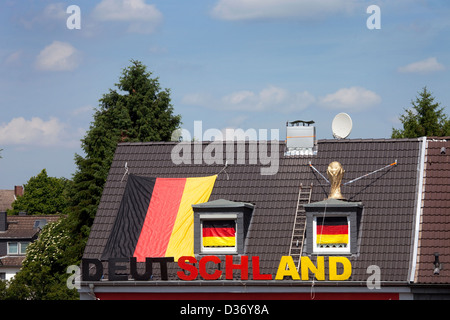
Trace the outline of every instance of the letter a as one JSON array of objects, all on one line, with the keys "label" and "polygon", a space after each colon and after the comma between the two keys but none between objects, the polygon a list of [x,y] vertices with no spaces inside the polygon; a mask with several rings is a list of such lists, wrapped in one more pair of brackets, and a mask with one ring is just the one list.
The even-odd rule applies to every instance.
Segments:
[{"label": "letter a", "polygon": [[[300,277],[297,270],[294,262],[291,256],[282,256],[279,265],[276,275],[275,280],[284,280],[282,279],[286,276],[290,276],[293,280],[300,280]],[[286,267],[287,264],[287,269]]]},{"label": "letter a", "polygon": [[367,19],[366,24],[368,29],[370,30],[377,29],[381,29],[381,11],[379,6],[375,5],[370,5],[367,9],[366,13],[374,13]]},{"label": "letter a", "polygon": [[378,289],[382,288],[381,287],[380,282],[381,284],[381,270],[379,266],[375,265],[371,265],[367,268],[367,272],[368,274],[372,273],[371,274],[368,278],[366,283],[369,290]]},{"label": "letter a", "polygon": [[67,28],[71,30],[76,29],[81,29],[81,11],[79,6],[75,5],[71,5],[67,8],[66,12],[67,14],[71,14],[67,19],[66,24]]}]

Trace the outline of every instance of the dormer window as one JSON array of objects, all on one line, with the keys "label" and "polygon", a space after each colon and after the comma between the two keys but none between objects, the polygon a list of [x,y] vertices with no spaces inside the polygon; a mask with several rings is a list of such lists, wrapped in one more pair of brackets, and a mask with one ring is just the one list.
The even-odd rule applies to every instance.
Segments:
[{"label": "dormer window", "polygon": [[362,203],[358,202],[351,202],[333,199],[304,205],[306,213],[306,240],[304,243],[304,251],[308,254],[356,254],[358,251],[358,240],[363,207]]},{"label": "dormer window", "polygon": [[313,224],[313,248],[314,252],[333,253],[350,253],[350,248],[351,246],[350,241],[351,239],[350,222],[346,216],[334,216],[332,217],[314,217]]},{"label": "dormer window", "polygon": [[194,254],[207,254],[211,255],[218,254],[244,254],[244,245],[254,207],[251,203],[235,202],[221,199],[201,204],[193,205],[194,215]]}]

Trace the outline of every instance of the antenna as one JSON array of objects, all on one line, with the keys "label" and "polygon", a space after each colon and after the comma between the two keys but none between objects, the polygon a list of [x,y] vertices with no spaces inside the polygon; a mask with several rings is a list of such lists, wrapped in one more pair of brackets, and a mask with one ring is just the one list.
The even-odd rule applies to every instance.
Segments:
[{"label": "antenna", "polygon": [[350,116],[346,113],[338,113],[334,118],[332,123],[332,127],[333,137],[337,139],[345,139],[350,133],[352,129],[352,120]]}]

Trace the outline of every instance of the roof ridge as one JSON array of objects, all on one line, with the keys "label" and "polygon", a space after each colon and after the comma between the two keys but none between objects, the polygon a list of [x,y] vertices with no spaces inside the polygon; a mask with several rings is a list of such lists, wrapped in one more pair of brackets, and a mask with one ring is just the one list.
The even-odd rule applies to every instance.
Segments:
[{"label": "roof ridge", "polygon": [[[390,142],[417,142],[420,138],[403,138],[399,139],[385,138],[356,138],[354,139],[318,139],[317,142],[320,143],[359,143],[363,142],[367,143]],[[146,141],[144,142],[121,142],[117,144],[120,146],[129,146],[152,145],[175,145],[181,142],[175,141]],[[247,142],[269,141],[273,140],[222,140],[222,142],[232,142],[236,143],[238,142],[242,142],[249,143]],[[208,144],[212,142],[220,142],[218,141],[213,141],[205,140],[203,141],[192,141],[193,143],[197,143]],[[279,140],[279,144],[285,144],[285,140]],[[440,137],[441,139],[445,139],[445,137]],[[189,140],[185,142],[190,142]],[[431,137],[427,137],[428,139]]]}]

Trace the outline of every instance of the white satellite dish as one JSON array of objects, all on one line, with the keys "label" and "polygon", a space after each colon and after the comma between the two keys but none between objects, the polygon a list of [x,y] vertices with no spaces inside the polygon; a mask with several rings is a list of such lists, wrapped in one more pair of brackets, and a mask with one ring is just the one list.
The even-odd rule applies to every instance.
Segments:
[{"label": "white satellite dish", "polygon": [[332,130],[334,138],[339,139],[345,139],[350,133],[352,129],[352,120],[350,116],[348,114],[344,113],[338,113],[334,118],[332,124]]}]

